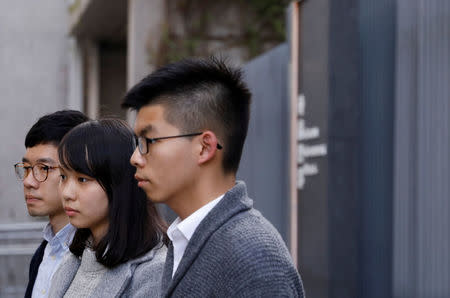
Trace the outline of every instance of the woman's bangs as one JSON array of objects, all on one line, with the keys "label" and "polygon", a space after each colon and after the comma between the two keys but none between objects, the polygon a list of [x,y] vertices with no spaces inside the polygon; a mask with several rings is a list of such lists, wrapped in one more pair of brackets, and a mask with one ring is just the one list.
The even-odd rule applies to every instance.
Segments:
[{"label": "woman's bangs", "polygon": [[91,177],[94,177],[94,175],[89,157],[88,146],[87,148],[86,142],[83,142],[87,136],[77,135],[79,134],[75,133],[80,131],[74,131],[73,133],[69,133],[63,140],[60,145],[59,157],[61,166],[66,169],[72,171],[78,172]]}]

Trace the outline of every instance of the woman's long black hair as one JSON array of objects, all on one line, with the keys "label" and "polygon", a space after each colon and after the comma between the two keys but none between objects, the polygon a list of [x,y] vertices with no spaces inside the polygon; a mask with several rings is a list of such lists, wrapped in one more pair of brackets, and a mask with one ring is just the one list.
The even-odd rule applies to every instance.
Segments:
[{"label": "woman's long black hair", "polygon": [[[135,168],[128,162],[135,148],[134,134],[125,121],[117,119],[105,119],[96,121],[91,121],[78,125],[65,136],[58,147],[58,151],[60,163],[63,168],[81,173],[94,178],[106,192],[109,204],[108,218],[109,226],[106,234],[94,248],[97,260],[105,266],[110,268],[139,256],[157,246],[167,242],[166,233],[166,224],[158,212],[155,205],[148,200],[144,192],[137,186],[137,182],[134,178]],[[90,229],[81,228],[76,231],[70,250],[75,256],[81,256],[91,234]]]}]

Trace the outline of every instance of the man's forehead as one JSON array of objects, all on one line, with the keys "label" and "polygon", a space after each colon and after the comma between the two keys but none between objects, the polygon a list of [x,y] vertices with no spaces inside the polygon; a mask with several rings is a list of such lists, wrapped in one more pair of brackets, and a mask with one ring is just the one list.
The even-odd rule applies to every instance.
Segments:
[{"label": "man's forehead", "polygon": [[134,129],[136,135],[141,135],[150,132],[154,132],[158,130],[158,125],[165,121],[164,118],[164,107],[161,105],[150,105],[142,107],[137,113],[135,122]]},{"label": "man's forehead", "polygon": [[144,115],[137,114],[134,127],[134,131],[136,135],[141,135],[150,132],[154,131],[156,129],[155,125],[154,120],[149,118]]},{"label": "man's forehead", "polygon": [[57,146],[52,144],[40,144],[35,146],[27,148],[24,156],[22,159],[23,162],[36,163],[38,162],[43,163],[57,163],[58,159]]}]

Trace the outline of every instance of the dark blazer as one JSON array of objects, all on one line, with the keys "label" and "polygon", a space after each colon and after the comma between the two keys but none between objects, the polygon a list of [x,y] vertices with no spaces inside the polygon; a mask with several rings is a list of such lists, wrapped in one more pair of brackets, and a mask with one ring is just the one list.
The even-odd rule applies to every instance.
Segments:
[{"label": "dark blazer", "polygon": [[38,273],[39,267],[42,261],[47,242],[48,241],[44,240],[43,241],[37,249],[34,254],[30,263],[29,274],[29,281],[26,289],[25,298],[31,298],[34,285],[36,278]]},{"label": "dark blazer", "polygon": [[172,279],[173,257],[173,245],[170,243],[165,265],[162,284],[163,293],[165,297],[294,297],[304,297],[303,285],[298,272],[292,261],[286,245],[277,231],[260,213],[253,208],[252,200],[247,196],[246,187],[243,182],[238,182],[207,215],[199,225],[187,245],[186,250]]}]

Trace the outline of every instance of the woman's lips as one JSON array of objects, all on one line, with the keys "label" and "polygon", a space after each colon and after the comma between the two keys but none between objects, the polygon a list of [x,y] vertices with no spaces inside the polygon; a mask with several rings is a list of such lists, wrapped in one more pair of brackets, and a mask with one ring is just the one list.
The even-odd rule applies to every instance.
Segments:
[{"label": "woman's lips", "polygon": [[65,212],[69,217],[73,216],[78,213],[80,212],[76,210],[68,207],[67,207],[63,209],[65,210]]}]

